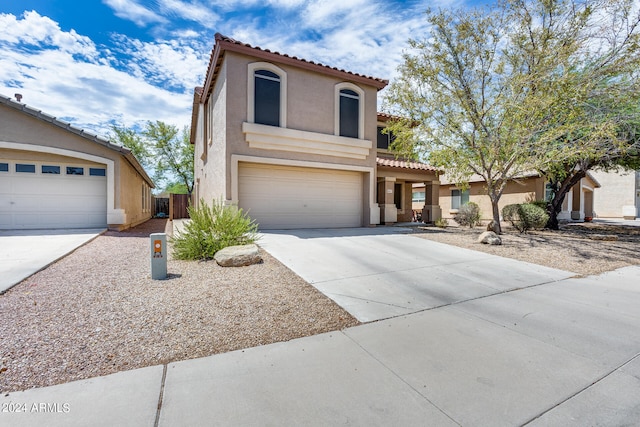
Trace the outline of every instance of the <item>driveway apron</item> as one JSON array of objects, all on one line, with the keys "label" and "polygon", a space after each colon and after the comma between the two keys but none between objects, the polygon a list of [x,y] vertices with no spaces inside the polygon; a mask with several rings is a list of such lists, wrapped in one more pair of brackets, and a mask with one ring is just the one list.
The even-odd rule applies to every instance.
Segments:
[{"label": "driveway apron", "polygon": [[0,294],[56,261],[95,238],[106,230],[102,229],[68,229],[66,230],[0,230]]},{"label": "driveway apron", "polygon": [[573,276],[572,273],[434,242],[411,235],[405,228],[373,228],[271,231],[261,234],[259,245],[362,322],[384,319],[527,287],[553,282]]}]

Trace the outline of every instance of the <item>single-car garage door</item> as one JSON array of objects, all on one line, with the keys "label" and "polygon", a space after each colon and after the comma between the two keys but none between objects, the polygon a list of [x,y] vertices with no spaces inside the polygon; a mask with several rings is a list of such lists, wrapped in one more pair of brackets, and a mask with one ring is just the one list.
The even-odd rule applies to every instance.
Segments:
[{"label": "single-car garage door", "polygon": [[104,166],[75,163],[70,164],[66,163],[5,160],[0,159],[0,229],[45,229],[68,228],[106,228],[106,170]]},{"label": "single-car garage door", "polygon": [[358,227],[362,225],[363,178],[360,172],[269,165],[265,164],[239,163],[239,206],[246,211],[259,225],[261,229],[323,228],[340,227]]}]

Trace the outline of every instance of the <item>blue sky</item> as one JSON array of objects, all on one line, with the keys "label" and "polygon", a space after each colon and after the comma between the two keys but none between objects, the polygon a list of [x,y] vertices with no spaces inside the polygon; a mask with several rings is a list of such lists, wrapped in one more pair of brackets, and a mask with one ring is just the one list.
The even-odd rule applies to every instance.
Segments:
[{"label": "blue sky", "polygon": [[16,93],[22,94],[24,103],[106,137],[111,123],[137,128],[149,120],[161,120],[181,127],[189,124],[194,86],[202,85],[216,31],[250,44],[376,77],[393,79],[407,39],[425,34],[426,25],[423,12],[429,7],[463,7],[478,0],[399,1],[395,0],[130,0],[0,0],[0,94],[11,97]]}]

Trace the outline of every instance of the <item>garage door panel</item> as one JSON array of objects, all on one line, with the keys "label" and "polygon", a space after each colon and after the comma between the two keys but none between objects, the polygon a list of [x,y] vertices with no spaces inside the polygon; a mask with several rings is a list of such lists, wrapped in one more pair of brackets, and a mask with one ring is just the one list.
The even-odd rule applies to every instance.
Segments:
[{"label": "garage door panel", "polygon": [[[39,163],[36,168],[37,173],[17,173],[12,167],[9,172],[0,176],[0,228],[5,229],[68,228],[100,228],[106,226],[106,177],[99,177],[83,175],[49,174],[39,173],[41,169]],[[60,165],[63,172],[65,165]]]},{"label": "garage door panel", "polygon": [[253,164],[241,164],[239,168],[239,205],[254,219],[259,223],[261,229],[332,227],[355,227],[362,225],[362,174],[358,172]]}]

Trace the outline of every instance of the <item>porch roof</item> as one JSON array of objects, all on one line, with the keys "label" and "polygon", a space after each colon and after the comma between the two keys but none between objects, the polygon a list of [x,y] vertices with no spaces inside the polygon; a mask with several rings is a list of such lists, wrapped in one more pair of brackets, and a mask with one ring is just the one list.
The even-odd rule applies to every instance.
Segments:
[{"label": "porch roof", "polygon": [[396,168],[427,171],[434,172],[441,172],[437,168],[427,164],[413,161],[399,159],[378,157],[376,159],[377,166]]}]

